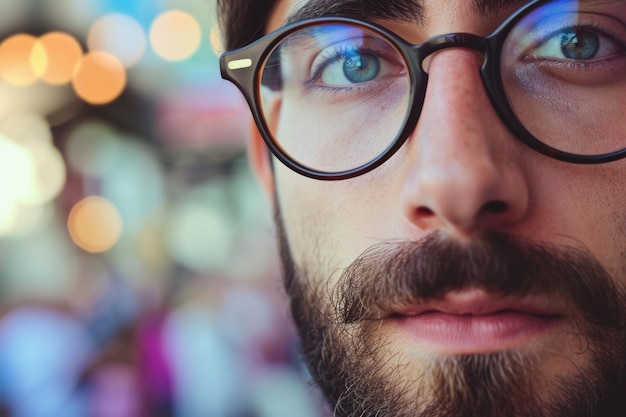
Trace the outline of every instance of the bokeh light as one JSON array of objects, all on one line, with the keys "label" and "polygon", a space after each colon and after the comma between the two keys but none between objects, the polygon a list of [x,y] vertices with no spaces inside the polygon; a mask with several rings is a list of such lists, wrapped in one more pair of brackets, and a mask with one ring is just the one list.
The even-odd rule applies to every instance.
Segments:
[{"label": "bokeh light", "polygon": [[35,179],[35,166],[34,162],[26,150],[8,138],[0,135],[0,205],[3,219],[0,219],[0,233],[8,231],[11,221],[13,220],[20,203],[26,200],[34,187]]},{"label": "bokeh light", "polygon": [[[69,417],[89,414],[88,404],[102,404],[97,414],[119,406],[119,396],[128,386],[118,384],[100,394],[99,374],[119,352],[142,383],[142,411],[151,416],[166,405],[168,414],[290,416],[296,408],[300,417],[318,415],[297,392],[298,381],[285,373],[300,366],[292,352],[294,343],[290,327],[283,323],[285,303],[278,300],[275,281],[279,268],[272,239],[270,209],[244,158],[249,113],[238,91],[219,77],[218,55],[222,49],[213,0],[128,1],[124,0],[2,0],[0,47],[0,379],[0,415],[57,416]],[[62,332],[62,346],[48,348],[39,342],[60,329],[45,317],[58,309],[85,332],[88,358],[71,348],[80,342]],[[41,329],[55,327],[43,337],[3,339],[3,314],[44,305],[46,311],[29,320],[16,320],[10,331],[25,330],[26,335],[39,335]],[[165,344],[164,328],[172,315],[178,319],[174,350]],[[45,354],[45,361],[30,361],[29,354]],[[9,344],[22,356],[5,356]],[[250,288],[259,298],[244,294]],[[284,372],[285,378],[266,378]],[[71,378],[65,386],[61,376]]]},{"label": "bokeh light", "polygon": [[198,22],[193,16],[185,12],[177,10],[172,10],[162,14],[156,18],[151,27],[150,32],[150,39],[152,47],[157,54],[168,61],[182,61],[187,59],[193,55],[199,47],[202,39],[202,33]]},{"label": "bokeh light", "polygon": [[91,28],[89,34],[87,41],[88,47],[91,51],[104,51],[116,56],[125,67],[129,68],[135,65],[142,57],[145,54],[147,45],[146,36],[140,24],[134,19],[127,15],[119,13],[113,13],[104,16],[97,20]]},{"label": "bokeh light", "polygon": [[78,64],[83,56],[83,52],[82,48],[76,39],[70,35],[62,32],[51,32],[44,35],[40,38],[38,43],[42,48],[46,56],[45,65],[42,70],[36,72],[40,74],[41,79],[46,82],[53,85],[62,85],[67,84],[71,81]]},{"label": "bokeh light", "polygon": [[122,219],[118,210],[109,200],[98,196],[89,196],[79,202],[71,209],[67,223],[69,232],[73,242],[79,247],[88,252],[95,253],[104,252],[112,248],[121,236],[123,229]]},{"label": "bokeh light", "polygon": [[73,85],[75,90],[79,97],[90,104],[99,105],[107,104],[113,101],[120,96],[126,86],[127,80],[126,70],[120,61],[113,55],[109,53],[101,51],[94,51],[85,55],[78,66],[73,81]]},{"label": "bokeh light", "polygon": [[37,81],[38,76],[33,65],[33,59],[38,57],[36,46],[38,42],[37,38],[28,34],[16,34],[4,40],[0,46],[0,76],[13,85],[24,86],[33,84]]},{"label": "bokeh light", "polygon": [[54,199],[60,192],[65,182],[66,174],[63,159],[59,151],[52,143],[50,130],[45,120],[40,116],[32,114],[22,114],[0,120],[0,234],[4,235],[18,233],[21,226],[29,222],[17,222],[17,216],[27,211],[35,213],[34,209]]},{"label": "bokeh light", "polygon": [[62,155],[56,147],[50,146],[43,146],[34,143],[24,147],[37,168],[35,171],[35,181],[29,193],[23,202],[28,205],[40,205],[50,201],[58,195],[63,187],[66,178],[66,174]]},{"label": "bokeh light", "polygon": [[[0,135],[0,237],[20,235],[34,229],[42,218],[43,211],[41,205],[31,205],[30,202],[37,198],[42,199],[42,191],[47,190],[46,197],[50,197],[53,192],[49,192],[50,188],[48,184],[43,185],[38,181],[44,173],[38,163],[26,149],[12,140]],[[57,178],[54,178],[54,192],[58,192],[59,188]],[[50,148],[41,148],[45,152]]]},{"label": "bokeh light", "polygon": [[38,80],[45,72],[48,65],[48,56],[46,51],[44,47],[38,39],[33,46],[30,56],[30,63],[32,70],[35,74]]},{"label": "bokeh light", "polygon": [[215,24],[211,28],[210,34],[209,35],[209,39],[211,47],[215,55],[220,56],[224,51],[223,42],[220,31],[219,25]]}]

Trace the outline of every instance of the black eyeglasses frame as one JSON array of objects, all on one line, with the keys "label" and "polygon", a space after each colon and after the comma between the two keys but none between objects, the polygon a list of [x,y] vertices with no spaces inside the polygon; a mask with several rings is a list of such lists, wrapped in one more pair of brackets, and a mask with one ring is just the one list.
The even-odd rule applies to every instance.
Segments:
[{"label": "black eyeglasses frame", "polygon": [[[556,0],[532,0],[513,13],[490,34],[484,37],[466,33],[453,33],[436,36],[421,44],[413,45],[381,26],[373,23],[342,17],[321,17],[304,20],[290,24],[268,34],[241,48],[220,55],[220,69],[222,77],[236,85],[246,99],[262,138],[274,156],[285,165],[297,173],[317,180],[343,180],[364,174],[378,167],[390,158],[404,143],[416,127],[423,105],[429,76],[423,69],[422,63],[430,55],[441,50],[454,47],[469,48],[483,54],[484,58],[480,71],[482,80],[493,107],[505,125],[514,136],[533,149],[549,157],[566,162],[580,164],[597,164],[610,162],[626,157],[626,149],[599,155],[582,155],[565,152],[554,148],[535,138],[518,120],[506,97],[501,77],[501,53],[505,40],[517,23],[529,13],[541,6]],[[316,170],[301,164],[283,151],[273,138],[262,114],[259,99],[260,79],[262,67],[275,47],[291,34],[311,26],[316,26],[321,24],[347,24],[373,31],[396,47],[407,63],[411,85],[409,103],[413,103],[406,118],[403,128],[390,145],[379,156],[367,163],[355,168],[338,172],[328,172]]]}]

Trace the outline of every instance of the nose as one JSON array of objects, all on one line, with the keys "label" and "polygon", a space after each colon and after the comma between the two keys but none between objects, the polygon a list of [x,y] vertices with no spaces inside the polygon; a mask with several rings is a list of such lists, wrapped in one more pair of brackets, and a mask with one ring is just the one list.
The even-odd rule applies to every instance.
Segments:
[{"label": "nose", "polygon": [[429,77],[426,95],[419,121],[409,140],[409,150],[411,165],[403,185],[402,196],[403,211],[410,222],[426,231],[442,229],[458,236],[470,237],[490,229],[504,228],[521,219],[527,211],[529,194],[528,185],[519,161],[518,144],[499,119],[487,96],[478,70],[482,62],[482,56],[471,50],[454,48],[439,52],[430,57],[428,69]]}]

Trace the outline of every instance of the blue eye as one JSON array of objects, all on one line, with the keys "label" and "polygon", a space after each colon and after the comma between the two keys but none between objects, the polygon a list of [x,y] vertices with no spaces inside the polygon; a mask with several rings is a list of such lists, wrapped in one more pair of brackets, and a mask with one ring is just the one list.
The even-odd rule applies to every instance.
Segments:
[{"label": "blue eye", "polygon": [[[326,31],[315,37],[311,37],[315,42],[308,44],[299,44],[290,60],[294,62],[301,62],[300,68],[304,70],[307,74],[298,78],[306,80],[303,84],[309,93],[313,91],[331,93],[336,97],[340,94],[349,95],[353,97],[379,93],[384,86],[388,86],[399,80],[405,80],[408,71],[404,56],[389,41],[375,34],[364,33],[351,27],[340,27],[336,29],[333,25],[334,31]],[[316,51],[314,55],[310,55],[312,51]],[[302,57],[295,57],[301,53]]]},{"label": "blue eye", "polygon": [[379,56],[374,53],[366,51],[361,51],[357,49],[335,51],[333,56],[325,62],[320,74],[320,80],[326,85],[336,87],[347,86],[353,84],[358,84],[365,83],[376,80],[384,69],[384,63]]},{"label": "blue eye", "polygon": [[610,35],[605,31],[600,28],[589,27],[585,26],[572,26],[553,31],[550,35],[545,37],[541,42],[532,52],[529,57],[535,59],[550,59],[559,60],[582,61],[602,60],[618,54],[623,54],[624,48],[622,40],[618,40],[618,35]]},{"label": "blue eye", "polygon": [[345,58],[343,65],[343,73],[346,79],[352,83],[362,83],[374,80],[380,72],[380,62],[378,57],[368,54],[355,54],[355,55]]},{"label": "blue eye", "polygon": [[560,45],[563,56],[569,59],[582,60],[589,60],[595,58],[599,51],[600,47],[600,40],[598,35],[589,31],[583,30],[575,30],[573,31],[561,34],[560,39]]}]

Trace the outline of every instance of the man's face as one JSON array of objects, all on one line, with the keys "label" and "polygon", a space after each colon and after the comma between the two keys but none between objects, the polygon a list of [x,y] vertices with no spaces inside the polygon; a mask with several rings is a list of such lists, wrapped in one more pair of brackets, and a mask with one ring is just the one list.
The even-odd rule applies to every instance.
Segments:
[{"label": "man's face", "polygon": [[[318,181],[298,175],[276,161],[271,174],[261,147],[256,145],[253,160],[264,175],[267,188],[274,194],[288,290],[311,370],[339,416],[626,416],[626,411],[626,241],[626,160],[597,165],[576,165],[553,160],[527,147],[506,129],[488,99],[478,72],[483,57],[467,49],[451,48],[435,54],[425,63],[429,77],[426,97],[418,125],[402,148],[387,162],[370,173],[343,181]],[[415,44],[444,33],[465,32],[486,36],[516,8],[510,7],[480,14],[471,1],[424,0],[422,22],[375,21]],[[315,139],[319,126],[302,126],[296,111],[278,121],[282,134],[296,136],[305,144]],[[300,1],[279,0],[267,30],[278,29]],[[363,133],[363,126],[354,126],[354,135]]]}]

